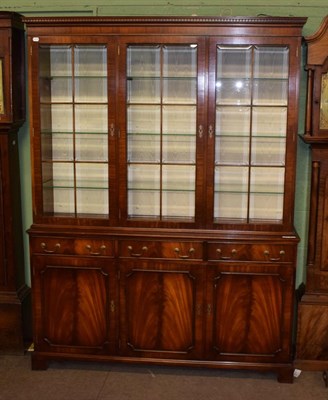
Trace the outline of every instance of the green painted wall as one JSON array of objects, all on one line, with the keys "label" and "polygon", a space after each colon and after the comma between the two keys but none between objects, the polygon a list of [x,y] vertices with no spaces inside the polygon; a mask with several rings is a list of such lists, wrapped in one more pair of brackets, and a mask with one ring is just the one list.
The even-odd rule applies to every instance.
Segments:
[{"label": "green painted wall", "polygon": [[[156,15],[163,16],[167,15],[230,16],[253,16],[262,15],[285,16],[296,16],[309,17],[303,31],[304,36],[312,35],[318,28],[324,16],[328,14],[328,5],[327,0],[291,0],[287,2],[283,0],[268,1],[258,0],[226,0],[222,1],[218,0],[93,0],[86,1],[80,0],[59,0],[55,1],[43,0],[1,0],[0,11],[15,11],[27,16],[74,15],[78,16],[105,15],[113,16],[122,15]],[[299,139],[298,151],[295,217],[295,225],[301,239],[298,252],[297,286],[305,279],[306,249],[308,224],[309,184],[309,148]],[[28,120],[20,132],[19,148],[20,153],[24,239],[25,249],[25,264],[27,280],[30,283],[28,237],[25,232],[30,226],[32,222],[31,178],[29,132]],[[303,70],[301,82],[299,134],[303,134],[306,87],[306,76]],[[302,68],[305,63],[305,49],[303,49],[303,55]]]}]

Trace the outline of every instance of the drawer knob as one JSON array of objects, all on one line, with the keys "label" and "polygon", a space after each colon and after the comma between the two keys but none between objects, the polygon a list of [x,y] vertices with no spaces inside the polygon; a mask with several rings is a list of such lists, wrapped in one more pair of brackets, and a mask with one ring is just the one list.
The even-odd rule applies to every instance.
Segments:
[{"label": "drawer knob", "polygon": [[194,248],[190,248],[188,252],[188,254],[180,254],[180,250],[179,248],[175,248],[174,251],[178,256],[179,258],[183,259],[187,259],[192,257],[195,251],[195,249]]},{"label": "drawer knob", "polygon": [[102,254],[103,254],[106,249],[106,245],[101,245],[99,249],[101,251],[94,251],[93,252],[92,247],[91,245],[87,245],[85,246],[87,250],[88,250],[90,255],[97,256],[101,255]]},{"label": "drawer knob", "polygon": [[231,252],[231,256],[224,256],[222,255],[222,251],[219,247],[218,249],[216,249],[217,254],[219,255],[219,259],[224,260],[229,260],[233,259],[236,254],[237,254],[237,250],[236,249],[232,249]]},{"label": "drawer knob", "polygon": [[280,257],[270,257],[270,253],[269,250],[265,250],[264,253],[265,258],[269,261],[275,262],[282,261],[285,255],[285,251],[283,250],[282,249],[279,253]]},{"label": "drawer knob", "polygon": [[135,257],[140,257],[145,254],[144,253],[148,251],[148,247],[147,246],[143,246],[141,250],[143,251],[140,253],[134,253],[133,251],[133,247],[131,246],[129,246],[127,247],[130,254],[130,256]]},{"label": "drawer knob", "polygon": [[56,253],[60,248],[61,247],[60,243],[56,243],[54,247],[54,250],[51,250],[47,249],[47,244],[44,242],[42,242],[40,246],[41,246],[42,250],[46,253],[53,254],[51,253]]}]

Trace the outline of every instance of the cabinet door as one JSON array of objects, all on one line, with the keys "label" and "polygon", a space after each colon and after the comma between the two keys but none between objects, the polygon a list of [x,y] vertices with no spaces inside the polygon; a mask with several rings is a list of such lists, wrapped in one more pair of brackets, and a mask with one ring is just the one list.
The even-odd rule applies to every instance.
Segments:
[{"label": "cabinet door", "polygon": [[5,140],[5,136],[0,136],[0,288],[5,287],[7,283],[6,280],[6,275],[7,271],[6,270],[7,266],[5,261],[7,257],[6,258],[5,241],[5,202],[4,195],[6,192],[6,187],[4,181],[5,177],[3,177],[4,173],[3,168],[2,144]]},{"label": "cabinet door", "polygon": [[121,116],[120,127],[122,141],[121,152],[121,179],[120,202],[122,222],[135,226],[141,220],[151,223],[165,225],[173,222],[189,226],[201,220],[203,200],[203,166],[204,114],[205,50],[204,39],[193,37],[182,37],[174,36],[170,38],[156,37],[147,40],[143,37],[124,38],[120,41],[121,55],[120,76],[124,78],[120,86],[120,102]]},{"label": "cabinet door", "polygon": [[287,265],[257,264],[233,264],[224,263],[209,268],[207,288],[208,292],[207,312],[208,310],[207,343],[208,358],[222,361],[275,362],[279,361],[284,362],[290,360],[291,352],[291,322],[293,305],[294,277],[293,267]]},{"label": "cabinet door", "polygon": [[97,259],[70,257],[34,256],[32,260],[33,266],[32,270],[34,314],[34,337],[36,349],[40,351],[62,352],[90,354],[112,353],[115,351],[117,302],[116,289],[116,274],[113,261],[97,258]]},{"label": "cabinet door", "polygon": [[116,47],[113,42],[108,43],[108,37],[84,38],[77,43],[69,36],[61,39],[38,37],[32,39],[32,67],[31,88],[33,92],[34,112],[33,112],[35,184],[35,205],[36,217],[47,218],[55,217],[68,218],[70,223],[77,223],[75,219],[103,219],[107,225],[108,218],[112,223],[116,219],[115,162],[116,147],[115,140],[115,91],[114,84]]},{"label": "cabinet door", "polygon": [[185,263],[178,264],[141,261],[137,263],[131,262],[125,262],[121,264],[120,283],[121,324],[120,328],[121,344],[121,354],[139,357],[173,358],[177,359],[200,358],[202,354],[202,314],[203,272],[201,267]]},{"label": "cabinet door", "polygon": [[292,226],[292,217],[285,210],[293,208],[291,204],[294,194],[293,189],[296,146],[297,124],[293,115],[297,102],[295,94],[295,80],[297,76],[297,63],[295,65],[296,41],[285,41],[269,39],[240,38],[238,44],[226,38],[212,39],[210,48],[209,99],[209,120],[210,132],[208,145],[211,168],[208,169],[208,197],[212,202],[209,207],[208,220],[215,224],[231,222],[242,224],[278,224],[287,223]]}]

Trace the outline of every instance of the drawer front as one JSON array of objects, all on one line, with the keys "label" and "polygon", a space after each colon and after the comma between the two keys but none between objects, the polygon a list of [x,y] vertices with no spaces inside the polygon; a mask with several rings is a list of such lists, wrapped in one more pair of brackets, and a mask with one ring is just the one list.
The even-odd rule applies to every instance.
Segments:
[{"label": "drawer front", "polygon": [[208,260],[229,261],[251,261],[274,262],[292,262],[296,255],[295,251],[296,247],[287,245],[255,244],[232,243],[216,243],[208,243]]},{"label": "drawer front", "polygon": [[85,238],[87,239],[75,239],[74,244],[75,254],[84,255],[97,256],[101,256],[114,257],[115,251],[114,241],[97,239]]},{"label": "drawer front", "polygon": [[80,239],[64,238],[33,237],[30,240],[31,249],[33,253],[66,255],[75,255],[102,256],[114,256],[114,242],[110,240],[104,240],[89,238]]},{"label": "drawer front", "polygon": [[296,255],[296,246],[280,245],[274,245],[262,244],[260,245],[252,245],[252,251],[251,249],[253,260],[265,261],[276,262],[291,262],[295,259]]},{"label": "drawer front", "polygon": [[52,254],[74,254],[74,239],[59,238],[37,237],[30,238],[30,243],[31,249],[33,253]]},{"label": "drawer front", "polygon": [[163,256],[166,258],[189,259],[196,259],[198,260],[203,259],[203,242],[176,241],[178,242],[162,242]]},{"label": "drawer front", "polygon": [[142,258],[153,258],[186,259],[203,259],[203,247],[202,242],[166,241],[149,241],[127,240],[122,240],[119,245],[119,254],[121,257]]},{"label": "drawer front", "polygon": [[127,240],[123,240],[119,242],[119,255],[122,257],[141,258],[139,257],[152,258],[161,258],[161,242],[157,241]]},{"label": "drawer front", "polygon": [[232,243],[234,244],[228,243],[230,244],[224,243],[208,243],[208,260],[219,260],[223,261],[236,260],[251,260],[251,252],[250,245],[246,244]]}]

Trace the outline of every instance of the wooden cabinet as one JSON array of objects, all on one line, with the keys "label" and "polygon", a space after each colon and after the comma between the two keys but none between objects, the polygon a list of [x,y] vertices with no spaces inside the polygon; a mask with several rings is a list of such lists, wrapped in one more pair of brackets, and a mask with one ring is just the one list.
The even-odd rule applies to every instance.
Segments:
[{"label": "wooden cabinet", "polygon": [[17,353],[22,354],[24,350],[24,340],[28,334],[27,326],[28,322],[30,290],[25,283],[23,238],[21,206],[19,161],[18,148],[18,130],[25,120],[25,61],[24,54],[25,50],[24,27],[21,18],[18,14],[6,12],[0,12],[0,327],[0,353]]},{"label": "wooden cabinet", "polygon": [[[293,222],[300,42],[304,18],[105,18],[25,18],[28,34],[33,174],[33,224],[30,230],[33,287],[45,294],[34,296],[35,345],[33,368],[42,368],[53,358],[75,358],[164,363],[184,365],[263,369],[276,371],[281,381],[292,381],[291,331],[297,238]],[[57,300],[40,303],[43,295],[50,299],[57,285],[73,287],[68,296],[64,290],[59,301],[64,311],[61,321],[70,325],[90,307],[98,309],[96,322],[90,317],[83,326],[76,326],[76,340],[70,336],[64,345],[49,347],[49,336],[65,341],[64,335],[51,329],[58,305]],[[83,290],[96,291],[92,302],[75,305],[82,289],[72,282],[82,282]]]},{"label": "wooden cabinet", "polygon": [[306,121],[306,131],[303,139],[310,144],[312,161],[309,232],[307,266],[306,288],[299,304],[299,317],[296,362],[299,368],[305,369],[322,370],[327,369],[328,365],[327,351],[328,347],[327,337],[328,325],[328,283],[327,252],[328,248],[327,229],[328,206],[327,201],[328,165],[327,161],[328,153],[328,111],[327,107],[328,101],[328,15],[323,21],[318,31],[313,35],[306,38],[308,50],[307,58],[308,86]]}]

